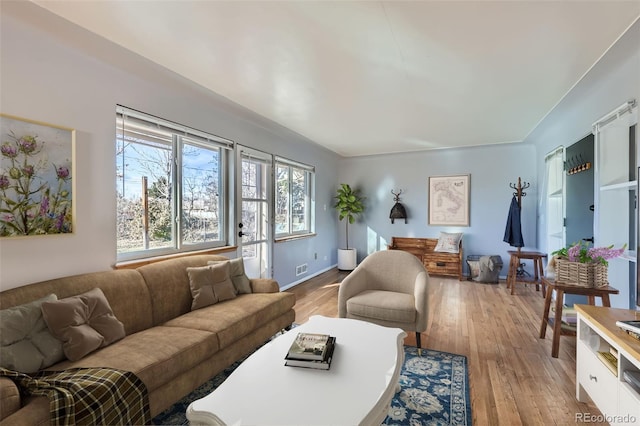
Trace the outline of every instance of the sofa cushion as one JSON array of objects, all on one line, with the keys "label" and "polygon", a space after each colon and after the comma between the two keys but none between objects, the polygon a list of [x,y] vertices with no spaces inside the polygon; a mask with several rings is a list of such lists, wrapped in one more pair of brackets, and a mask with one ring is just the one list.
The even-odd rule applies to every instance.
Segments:
[{"label": "sofa cushion", "polygon": [[42,311],[44,319],[52,333],[63,342],[63,350],[68,359],[73,361],[78,360],[97,349],[108,345],[123,338],[125,334],[124,326],[114,315],[110,306],[104,294],[101,289],[95,288],[83,294],[59,300],[42,303]]},{"label": "sofa cushion", "polygon": [[237,294],[248,294],[252,292],[250,280],[246,275],[242,256],[239,258],[231,259],[227,261],[209,261],[208,264],[218,264],[222,262],[229,262],[229,274],[235,288]]},{"label": "sofa cushion", "polygon": [[280,293],[264,293],[242,294],[233,299],[197,310],[168,321],[164,325],[170,327],[178,327],[198,329],[216,333],[219,339],[221,350],[252,332],[262,324],[266,323],[280,316],[292,308],[295,303],[295,294],[282,292]]},{"label": "sofa cushion", "polygon": [[229,262],[222,262],[222,263],[200,267],[191,267],[186,269],[189,276],[191,293],[193,298],[192,307],[192,311],[200,308],[211,305],[220,301],[228,300],[234,298],[236,295],[234,287],[229,275]]},{"label": "sofa cushion", "polygon": [[410,323],[414,323],[416,318],[415,299],[413,295],[388,291],[374,290],[367,290],[352,297],[347,300],[347,311],[352,314],[361,317],[393,322]]},{"label": "sofa cushion", "polygon": [[32,373],[52,365],[64,359],[64,354],[61,342],[51,334],[43,318],[41,307],[42,303],[58,300],[54,293],[34,301],[0,311],[0,367],[25,373]]},{"label": "sofa cushion", "polygon": [[130,335],[115,343],[90,354],[76,362],[64,361],[50,368],[56,370],[79,367],[104,367],[120,369],[132,372],[144,382],[149,392],[165,384],[213,356],[219,349],[218,340],[214,334],[206,331],[173,327],[158,326]]}]

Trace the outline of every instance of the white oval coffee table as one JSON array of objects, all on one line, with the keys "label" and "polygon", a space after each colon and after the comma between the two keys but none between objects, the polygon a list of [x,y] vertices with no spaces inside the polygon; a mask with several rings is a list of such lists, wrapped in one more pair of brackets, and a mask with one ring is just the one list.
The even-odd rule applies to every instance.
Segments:
[{"label": "white oval coffee table", "polygon": [[[402,329],[383,327],[359,320],[313,316],[308,322],[278,337],[265,345],[250,356],[211,394],[190,404],[185,415],[191,424],[284,426],[291,425],[368,425],[380,424],[386,417],[392,399],[398,387],[399,376],[404,359],[403,340],[406,334]],[[294,338],[300,332],[329,334],[336,337],[336,345],[330,370],[318,370],[284,366],[284,358]]]}]

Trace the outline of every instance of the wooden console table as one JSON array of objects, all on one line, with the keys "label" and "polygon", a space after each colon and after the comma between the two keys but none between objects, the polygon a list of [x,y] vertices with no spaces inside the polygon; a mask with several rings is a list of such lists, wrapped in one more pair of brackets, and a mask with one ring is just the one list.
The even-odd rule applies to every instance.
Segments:
[{"label": "wooden console table", "polygon": [[[552,357],[558,358],[560,337],[563,335],[572,336],[576,336],[575,327],[562,327],[562,314],[564,299],[564,294],[587,295],[589,305],[595,305],[595,298],[600,296],[604,307],[610,307],[610,294],[618,294],[619,290],[609,286],[596,288],[584,287],[550,281],[543,277],[542,282],[547,288],[543,315],[540,330],[540,338],[545,339],[547,324],[551,325],[553,329]],[[555,313],[554,317],[550,320],[549,315],[553,290],[556,290]]]},{"label": "wooden console table", "polygon": [[[640,420],[640,393],[638,389],[631,386],[624,379],[625,372],[640,373],[640,341],[632,337],[615,325],[617,320],[633,320],[640,319],[640,313],[632,310],[584,305],[575,305],[578,316],[576,351],[576,400],[586,402],[588,396],[612,424],[637,424]],[[617,362],[612,363],[602,359],[599,355],[600,352],[616,354]]]},{"label": "wooden console table", "polygon": [[463,257],[462,238],[459,242],[459,253],[434,252],[434,248],[437,246],[438,238],[420,238],[398,237],[392,237],[392,241],[388,248],[390,250],[401,250],[406,251],[416,256],[423,264],[430,275],[437,275],[454,277],[462,281],[462,261]]}]

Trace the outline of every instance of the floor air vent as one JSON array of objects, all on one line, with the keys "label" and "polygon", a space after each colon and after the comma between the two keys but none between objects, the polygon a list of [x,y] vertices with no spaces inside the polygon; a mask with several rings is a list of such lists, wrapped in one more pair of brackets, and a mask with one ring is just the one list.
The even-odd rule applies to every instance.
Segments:
[{"label": "floor air vent", "polygon": [[307,273],[307,264],[304,264],[296,266],[296,276],[298,276]]}]

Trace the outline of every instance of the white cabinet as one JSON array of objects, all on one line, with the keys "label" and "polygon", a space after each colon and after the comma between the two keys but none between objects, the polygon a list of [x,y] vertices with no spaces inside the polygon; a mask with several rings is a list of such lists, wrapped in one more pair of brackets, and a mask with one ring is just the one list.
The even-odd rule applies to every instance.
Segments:
[{"label": "white cabinet", "polygon": [[[603,420],[611,424],[640,425],[640,389],[635,389],[624,381],[623,376],[625,371],[640,372],[640,341],[628,335],[615,325],[615,321],[634,319],[640,314],[635,311],[586,305],[575,305],[578,316],[577,334],[576,399],[585,403],[589,397],[599,409],[604,417]],[[599,358],[598,353],[615,353],[617,360],[617,366]]]}]

